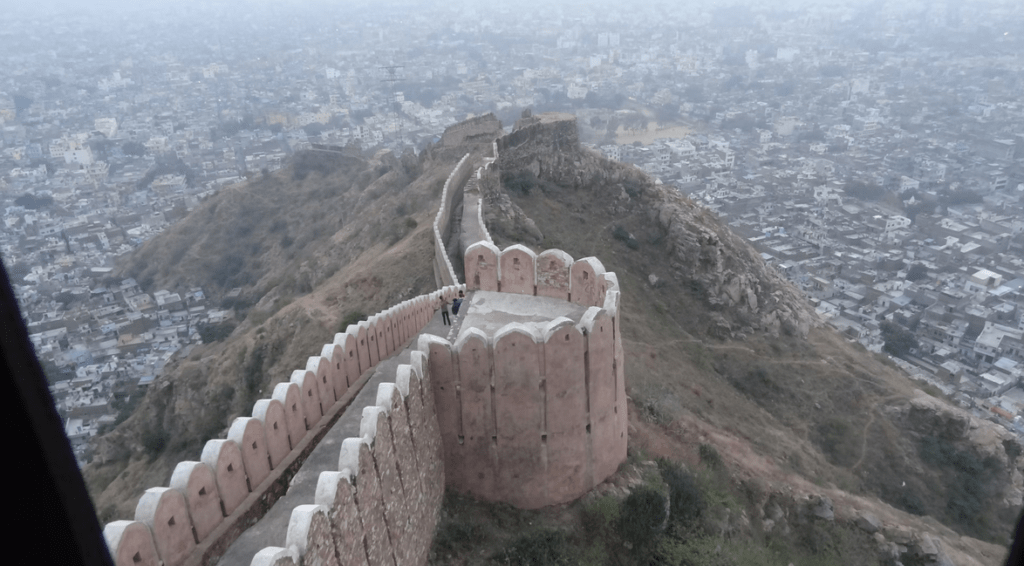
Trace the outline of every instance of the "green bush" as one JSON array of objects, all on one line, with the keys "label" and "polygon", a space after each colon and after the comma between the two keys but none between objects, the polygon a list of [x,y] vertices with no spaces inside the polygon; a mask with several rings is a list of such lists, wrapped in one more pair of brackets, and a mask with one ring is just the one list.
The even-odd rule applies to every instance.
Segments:
[{"label": "green bush", "polygon": [[631,544],[635,552],[643,553],[662,531],[666,522],[666,498],[659,492],[649,487],[640,487],[632,492],[621,504],[618,525],[618,531],[623,540]]},{"label": "green bush", "polygon": [[483,530],[479,523],[463,520],[447,520],[440,525],[434,538],[432,551],[444,558],[449,558],[470,549],[483,538]]},{"label": "green bush", "polygon": [[532,171],[525,169],[515,172],[503,172],[501,175],[501,182],[508,192],[528,195],[538,184],[538,180]]},{"label": "green bush", "polygon": [[674,521],[683,525],[690,525],[699,518],[707,506],[705,498],[695,477],[676,463],[662,459],[657,463],[663,479],[669,488],[670,510],[670,518]]},{"label": "green bush", "polygon": [[621,226],[615,226],[612,232],[614,238],[626,244],[631,249],[635,250],[639,249],[639,242],[626,229]]},{"label": "green bush", "polygon": [[368,319],[367,315],[360,311],[349,311],[344,316],[339,326],[340,328],[339,332],[345,332],[349,325],[357,324],[359,322]]},{"label": "green bush", "polygon": [[231,321],[225,321],[217,324],[204,323],[197,326],[197,330],[204,344],[211,344],[222,340],[229,336],[236,328],[236,324]]},{"label": "green bush", "polygon": [[597,535],[601,535],[611,528],[615,526],[618,520],[620,504],[619,500],[612,496],[604,496],[594,500],[584,507],[581,514],[581,518],[584,530],[589,534]]},{"label": "green bush", "polygon": [[703,442],[699,447],[699,455],[702,463],[712,469],[716,470],[722,468],[723,462],[719,453],[714,447]]},{"label": "green bush", "polygon": [[570,564],[569,556],[570,550],[565,534],[556,530],[544,529],[525,534],[515,539],[491,557],[492,562],[502,565],[513,566],[561,566]]},{"label": "green bush", "polygon": [[161,428],[151,428],[144,429],[141,436],[141,440],[144,450],[150,456],[155,456],[162,452],[166,446],[169,439],[169,434]]}]

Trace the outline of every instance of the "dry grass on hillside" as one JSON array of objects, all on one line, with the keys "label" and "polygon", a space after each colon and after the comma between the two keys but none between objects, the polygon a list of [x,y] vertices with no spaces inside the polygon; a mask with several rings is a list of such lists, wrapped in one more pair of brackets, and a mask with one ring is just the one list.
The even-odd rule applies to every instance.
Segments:
[{"label": "dry grass on hillside", "polygon": [[[447,160],[417,164],[380,163],[329,155],[298,163],[309,172],[297,179],[294,166],[211,198],[177,226],[150,242],[127,262],[125,272],[136,274],[150,293],[162,287],[178,291],[190,285],[203,286],[215,307],[225,292],[236,285],[243,288],[241,300],[225,304],[235,306],[237,327],[223,340],[195,347],[186,357],[173,358],[130,418],[99,440],[96,458],[83,472],[102,521],[133,516],[135,504],[146,487],[166,485],[177,461],[197,459],[205,441],[224,436],[233,418],[249,414],[253,403],[298,369],[339,331],[345,316],[376,313],[396,303],[434,289],[432,236],[430,228],[440,190],[455,161]],[[225,275],[221,272],[226,261],[238,268]],[[180,257],[172,262],[183,242],[187,243]]]},{"label": "dry grass on hillside", "polygon": [[[596,186],[576,191],[541,181],[532,190],[513,192],[511,197],[544,234],[543,248],[561,248],[576,258],[594,255],[617,274],[622,288],[622,332],[626,354],[627,392],[641,418],[670,432],[684,422],[698,422],[743,441],[762,459],[817,486],[831,486],[856,495],[878,497],[897,508],[916,514],[939,517],[963,534],[999,542],[1011,531],[1013,518],[1007,513],[997,518],[999,473],[987,477],[983,490],[965,486],[952,461],[929,467],[920,457],[922,438],[902,428],[885,408],[905,406],[915,387],[890,361],[870,353],[826,327],[816,329],[806,338],[757,334],[722,340],[709,334],[709,321],[722,310],[707,303],[700,290],[674,280],[664,262],[669,255],[662,235],[641,206],[615,215],[619,190]],[[515,242],[499,229],[493,234],[500,248]],[[648,283],[650,273],[660,278],[657,287]],[[698,444],[700,439],[679,437],[677,441]],[[615,237],[616,231],[627,231],[633,238]],[[976,457],[961,446],[959,456]]]}]

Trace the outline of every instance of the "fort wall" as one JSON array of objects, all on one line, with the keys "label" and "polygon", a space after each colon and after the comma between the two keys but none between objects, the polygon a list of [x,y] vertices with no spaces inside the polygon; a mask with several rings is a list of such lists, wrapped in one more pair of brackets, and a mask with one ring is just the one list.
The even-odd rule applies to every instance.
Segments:
[{"label": "fort wall", "polygon": [[[152,563],[167,566],[211,563],[247,527],[259,519],[286,490],[305,458],[363,386],[377,362],[401,350],[429,322],[440,298],[450,302],[462,287],[452,286],[403,302],[346,329],[307,361],[306,368],[293,371],[286,381],[275,384],[271,398],[256,401],[250,417],[237,417],[230,427],[226,439],[208,440],[198,461],[181,462],[174,469],[168,487],[149,488],[141,498],[133,521],[115,521],[105,526],[104,534],[117,566]],[[391,462],[396,475],[405,470],[411,498],[430,496],[431,500],[401,505],[407,496],[404,486],[389,476],[383,479],[392,503],[389,513],[394,520],[421,521],[428,535],[420,534],[428,549],[443,489],[443,478],[432,485],[420,476],[421,467],[431,476],[444,477],[439,457],[431,464],[432,450],[440,454],[441,441],[422,437],[437,433],[433,399],[424,400],[422,390],[424,356],[413,356],[414,366],[400,370],[392,390],[402,393],[378,399],[388,407],[369,430],[368,455],[378,460],[349,463],[353,476],[347,480],[350,488],[361,470],[365,478],[369,469],[378,470],[376,461]],[[299,515],[305,533],[353,521],[327,513],[326,520],[314,509],[304,509]],[[307,539],[300,555],[320,553],[332,542],[321,536]],[[425,516],[433,509],[434,519]]]},{"label": "fort wall", "polygon": [[[488,235],[479,205],[474,212],[483,238],[464,253],[466,286],[460,286],[446,249],[452,211],[474,170],[467,153],[448,176],[434,223],[435,271],[441,290],[404,302],[348,328],[275,388],[270,399],[257,400],[250,417],[237,418],[225,439],[209,440],[199,461],[179,463],[167,488],[151,488],[140,501],[134,521],[110,522],[103,531],[117,564],[212,564],[236,537],[260,518],[286,490],[308,454],[355,397],[378,363],[400,351],[429,322],[440,299],[450,303],[462,288],[560,299],[587,308],[578,322],[563,317],[542,323],[505,325],[490,336],[478,328],[466,328],[454,343],[432,335],[420,335],[407,364],[398,366],[392,383],[379,384],[375,404],[362,408],[359,437],[342,441],[336,469],[321,471],[314,500],[292,509],[284,547],[265,547],[252,558],[252,566],[315,564],[426,564],[446,486],[488,500],[530,509],[574,500],[610,476],[626,456],[626,408],[617,280],[595,257],[576,260],[561,250],[533,251],[517,244],[499,251]],[[524,121],[517,131],[494,141],[484,167],[502,159],[518,159],[517,148],[530,141],[555,147],[576,138],[575,123],[558,115]],[[494,117],[482,117],[445,132],[450,140],[484,135]]]},{"label": "fort wall", "polygon": [[445,146],[461,146],[469,139],[484,136],[490,137],[498,135],[502,128],[501,123],[493,113],[488,113],[483,115],[474,117],[455,124],[446,128],[441,137],[441,144]]},{"label": "fort wall", "polygon": [[521,508],[536,508],[574,500],[613,474],[626,456],[626,407],[619,324],[619,285],[614,273],[607,272],[596,258],[573,259],[562,250],[548,250],[538,255],[519,244],[500,250],[488,242],[479,242],[468,249],[465,260],[467,289],[552,297],[588,307],[579,323],[560,317],[541,326],[510,323],[489,337],[476,327],[464,330],[454,344],[436,337],[421,336],[419,346],[428,356],[444,451],[447,486],[487,501],[505,501]]},{"label": "fort wall", "polygon": [[575,115],[568,114],[557,114],[551,113],[524,118],[518,121],[513,132],[496,140],[496,162],[501,170],[515,171],[535,160],[538,154],[554,154],[564,149],[571,149],[580,146]]},{"label": "fort wall", "polygon": [[511,323],[490,336],[475,328],[464,331],[454,345],[440,338],[423,335],[418,348],[427,353],[442,442],[447,486],[487,501],[502,501],[527,510],[576,500],[616,471],[626,456],[626,399],[616,354],[617,291],[606,306],[590,306],[579,324],[562,317],[540,327]]},{"label": "fort wall", "polygon": [[[375,404],[363,408],[358,438],[348,438],[341,443],[336,470],[322,471],[319,475],[314,500],[292,509],[284,547],[266,547],[255,554],[251,566],[274,566],[307,564],[342,565],[425,564],[439,518],[445,485],[445,469],[442,463],[442,446],[432,392],[430,365],[426,353],[420,347],[411,352],[410,363],[398,366],[393,381],[378,386]],[[138,545],[145,550],[145,537]]]},{"label": "fort wall", "polygon": [[447,252],[446,245],[451,232],[451,217],[457,202],[461,201],[461,192],[473,171],[468,152],[458,163],[447,179],[442,190],[441,203],[433,224],[435,251],[434,271],[440,287],[459,284],[457,275]]}]

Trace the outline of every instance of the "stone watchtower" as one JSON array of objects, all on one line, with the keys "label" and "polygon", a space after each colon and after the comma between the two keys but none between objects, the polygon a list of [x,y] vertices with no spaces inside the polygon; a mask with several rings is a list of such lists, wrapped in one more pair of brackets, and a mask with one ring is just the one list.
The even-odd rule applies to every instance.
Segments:
[{"label": "stone watchtower", "polygon": [[485,240],[470,246],[465,255],[465,278],[470,294],[453,343],[437,337],[421,337],[420,350],[427,352],[443,446],[447,487],[489,501],[500,501],[530,509],[575,500],[611,475],[626,458],[627,426],[622,350],[618,317],[619,287],[614,273],[607,272],[596,258],[574,260],[562,250],[548,250],[538,255],[518,244],[501,251]]}]

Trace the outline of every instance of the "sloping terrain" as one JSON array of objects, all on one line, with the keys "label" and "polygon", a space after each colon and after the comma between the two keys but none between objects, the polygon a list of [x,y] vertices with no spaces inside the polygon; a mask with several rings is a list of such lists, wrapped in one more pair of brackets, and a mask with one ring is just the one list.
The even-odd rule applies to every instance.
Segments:
[{"label": "sloping terrain", "polygon": [[492,172],[481,183],[488,204],[486,221],[498,247],[523,242],[537,251],[558,247],[576,258],[594,255],[618,275],[623,292],[622,326],[626,356],[627,393],[633,401],[635,424],[630,441],[632,449],[652,455],[695,460],[698,445],[713,445],[739,478],[761,478],[773,489],[826,492],[878,505],[891,520],[946,535],[951,547],[964,546],[963,555],[982,564],[1002,560],[1001,550],[974,538],[1004,545],[1021,505],[1020,447],[1010,434],[992,423],[971,419],[942,400],[923,395],[888,359],[870,353],[819,323],[799,292],[763,263],[756,252],[707,211],[628,166],[613,163],[578,147],[553,153],[540,151],[517,161],[515,168]]},{"label": "sloping terrain", "polygon": [[[198,459],[206,439],[223,437],[234,417],[250,414],[254,402],[301,367],[348,322],[436,288],[432,271],[433,247],[430,228],[444,181],[464,150],[460,148],[398,158],[383,153],[372,159],[326,152],[299,153],[287,167],[212,196],[180,222],[124,260],[120,275],[136,277],[145,291],[187,291],[190,286],[202,286],[212,307],[232,308],[236,316],[213,333],[214,340],[172,358],[162,375],[151,385],[133,415],[96,441],[95,459],[82,470],[102,521],[132,517],[136,503],[146,487],[165,485],[178,461]],[[237,296],[227,296],[234,287],[242,289]]]}]

